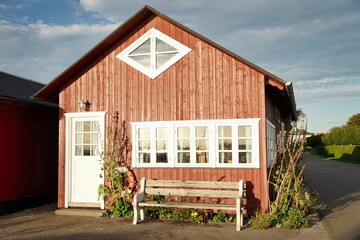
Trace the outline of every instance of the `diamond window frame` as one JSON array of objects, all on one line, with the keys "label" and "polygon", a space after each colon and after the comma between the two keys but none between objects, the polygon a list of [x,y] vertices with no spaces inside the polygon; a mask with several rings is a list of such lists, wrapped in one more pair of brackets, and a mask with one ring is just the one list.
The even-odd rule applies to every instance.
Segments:
[{"label": "diamond window frame", "polygon": [[[175,40],[163,33],[154,28],[152,28],[144,34],[135,41],[120,53],[116,57],[153,79],[155,78],[174,64],[188,53],[192,50],[191,49]],[[150,59],[150,67],[148,68],[131,58],[135,56],[146,56],[149,55]],[[175,49],[170,51],[162,51],[158,52],[156,48],[156,39],[158,39]],[[143,44],[150,39],[150,53],[133,54],[133,52],[140,48]],[[164,62],[161,66],[157,67],[157,57],[160,55],[165,55],[168,54],[176,54],[168,60]]]}]

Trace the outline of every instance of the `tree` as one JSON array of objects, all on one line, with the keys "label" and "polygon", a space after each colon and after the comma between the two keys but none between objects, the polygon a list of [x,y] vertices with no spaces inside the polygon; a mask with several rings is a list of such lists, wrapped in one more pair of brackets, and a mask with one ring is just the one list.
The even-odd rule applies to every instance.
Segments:
[{"label": "tree", "polygon": [[309,146],[313,148],[315,148],[319,146],[322,146],[323,145],[322,138],[323,135],[322,134],[320,135],[313,135],[307,138],[306,141],[307,146]]},{"label": "tree", "polygon": [[351,116],[348,120],[346,125],[349,126],[355,126],[360,127],[360,113],[356,114],[355,114]]},{"label": "tree", "polygon": [[350,117],[345,125],[339,127],[335,127],[331,129],[328,133],[324,135],[322,139],[324,144],[327,145],[359,145],[360,143],[360,113],[359,113]]}]

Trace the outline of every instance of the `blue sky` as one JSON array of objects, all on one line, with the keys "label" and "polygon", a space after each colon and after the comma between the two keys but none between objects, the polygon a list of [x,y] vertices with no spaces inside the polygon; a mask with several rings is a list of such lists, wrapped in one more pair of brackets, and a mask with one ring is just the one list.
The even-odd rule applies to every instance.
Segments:
[{"label": "blue sky", "polygon": [[272,73],[287,81],[293,81],[297,107],[302,109],[308,117],[308,130],[314,132],[327,132],[331,127],[344,125],[349,117],[360,112],[360,0],[237,0],[223,0],[219,1],[199,0],[166,1],[120,0],[0,0],[0,70],[43,83],[48,83],[121,24],[146,4],[151,6],[168,16]]}]

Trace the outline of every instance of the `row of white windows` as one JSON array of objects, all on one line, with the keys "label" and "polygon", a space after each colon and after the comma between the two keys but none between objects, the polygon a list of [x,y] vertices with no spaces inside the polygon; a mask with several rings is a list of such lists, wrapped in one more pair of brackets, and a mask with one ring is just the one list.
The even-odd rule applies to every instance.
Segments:
[{"label": "row of white windows", "polygon": [[133,167],[230,167],[259,168],[259,119],[231,119],[229,120],[210,120],[188,121],[148,122],[132,122],[133,156]]}]

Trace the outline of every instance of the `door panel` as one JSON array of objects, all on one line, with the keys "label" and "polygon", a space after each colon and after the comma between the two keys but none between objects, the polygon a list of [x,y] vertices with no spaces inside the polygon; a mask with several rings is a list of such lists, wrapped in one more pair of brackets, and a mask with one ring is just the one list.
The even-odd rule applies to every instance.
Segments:
[{"label": "door panel", "polygon": [[69,176],[70,176],[70,191],[69,206],[81,206],[83,205],[96,207],[100,207],[100,200],[98,200],[98,190],[99,184],[103,183],[103,179],[99,177],[101,173],[100,143],[103,142],[100,138],[102,135],[100,130],[100,126],[103,121],[100,117],[90,117],[84,118],[82,117],[72,118],[71,137],[71,158],[69,162],[71,169]]}]

